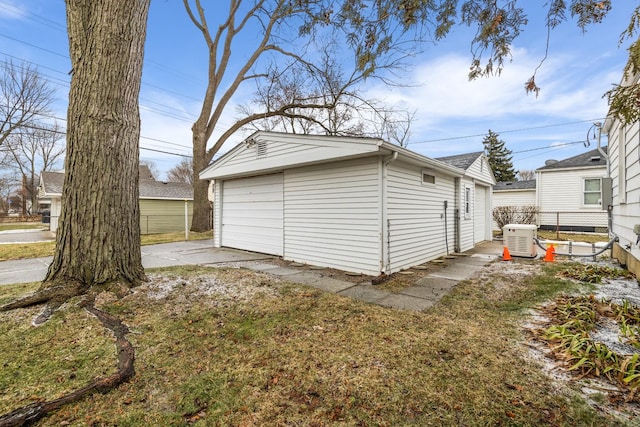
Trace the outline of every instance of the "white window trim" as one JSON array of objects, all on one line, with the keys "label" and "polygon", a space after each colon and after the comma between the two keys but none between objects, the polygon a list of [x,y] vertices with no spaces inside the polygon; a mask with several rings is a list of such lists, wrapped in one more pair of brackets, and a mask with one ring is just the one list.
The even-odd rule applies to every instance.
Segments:
[{"label": "white window trim", "polygon": [[[424,169],[422,170],[421,171],[421,181],[422,185],[428,186],[435,187],[437,182],[437,178],[436,175],[433,170],[429,169]],[[433,177],[433,182],[428,182],[424,180],[425,175],[427,175]]]},{"label": "white window trim", "polygon": [[471,187],[465,185],[464,187],[463,200],[464,218],[466,219],[470,219],[472,215],[472,205],[471,200],[472,196]]},{"label": "white window trim", "polygon": [[618,195],[620,204],[626,204],[626,179],[627,181],[626,172],[626,130],[625,126],[620,126],[618,133]]},{"label": "white window trim", "polygon": [[[582,206],[586,208],[600,208],[602,204],[602,177],[583,177],[582,194]],[[599,193],[598,203],[594,204],[585,204],[585,195],[588,193],[597,193],[594,191],[587,191],[585,187],[588,180],[598,180],[600,184],[598,193]]]}]

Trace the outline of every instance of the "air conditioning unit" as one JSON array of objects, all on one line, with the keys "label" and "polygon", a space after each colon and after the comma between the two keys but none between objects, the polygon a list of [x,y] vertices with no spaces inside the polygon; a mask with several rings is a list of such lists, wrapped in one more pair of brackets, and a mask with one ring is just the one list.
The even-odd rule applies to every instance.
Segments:
[{"label": "air conditioning unit", "polygon": [[537,226],[533,224],[508,224],[503,227],[503,243],[508,248],[510,255],[522,257],[535,257],[537,254],[537,248],[534,240],[537,236]]}]

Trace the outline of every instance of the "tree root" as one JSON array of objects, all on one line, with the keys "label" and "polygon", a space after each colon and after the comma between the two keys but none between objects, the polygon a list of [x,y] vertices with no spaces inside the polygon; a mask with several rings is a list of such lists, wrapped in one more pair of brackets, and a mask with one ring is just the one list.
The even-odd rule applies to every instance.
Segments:
[{"label": "tree root", "polygon": [[41,418],[67,404],[75,402],[97,392],[104,393],[108,392],[124,382],[128,381],[135,373],[134,366],[135,352],[130,342],[126,339],[126,335],[129,331],[126,325],[117,318],[108,313],[96,308],[92,297],[88,297],[83,303],[83,307],[100,321],[104,327],[112,331],[115,335],[118,358],[118,371],[110,376],[95,380],[84,387],[67,394],[59,398],[46,402],[37,402],[24,406],[6,414],[0,416],[0,427],[8,427],[28,425],[35,422]]},{"label": "tree root", "polygon": [[81,295],[86,291],[86,287],[78,283],[74,284],[68,284],[43,288],[32,294],[7,304],[0,306],[0,312],[8,311],[20,308],[26,308],[43,303],[47,303],[44,309],[32,322],[34,326],[38,326],[46,322],[61,305],[70,298]]}]

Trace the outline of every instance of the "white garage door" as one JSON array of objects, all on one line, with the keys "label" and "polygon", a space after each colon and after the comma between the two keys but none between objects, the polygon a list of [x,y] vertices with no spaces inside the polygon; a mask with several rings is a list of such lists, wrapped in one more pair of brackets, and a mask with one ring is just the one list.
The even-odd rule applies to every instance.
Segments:
[{"label": "white garage door", "polygon": [[222,218],[221,241],[222,246],[277,255],[283,255],[283,174],[273,174],[263,176],[230,180],[223,182],[222,195]]},{"label": "white garage door", "polygon": [[486,240],[487,214],[487,192],[486,187],[475,185],[474,204],[474,244]]}]

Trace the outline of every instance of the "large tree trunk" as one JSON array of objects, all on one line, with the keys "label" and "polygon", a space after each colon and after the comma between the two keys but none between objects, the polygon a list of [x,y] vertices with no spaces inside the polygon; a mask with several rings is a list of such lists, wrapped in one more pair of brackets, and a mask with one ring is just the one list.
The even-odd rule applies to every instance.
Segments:
[{"label": "large tree trunk", "polygon": [[147,17],[150,0],[67,0],[67,17],[72,73],[67,120],[67,152],[60,222],[57,233],[55,256],[45,279],[45,283],[75,282],[87,286],[117,281],[134,284],[144,278],[140,247],[138,166],[139,152],[140,119],[138,105]]},{"label": "large tree trunk", "polygon": [[194,181],[193,187],[194,191],[193,211],[191,231],[198,232],[207,231],[211,229],[211,206],[208,199],[208,182],[199,179],[198,175],[208,164],[210,159],[207,157],[206,140],[205,131],[199,128],[199,122],[196,122],[193,127],[193,159]]}]

